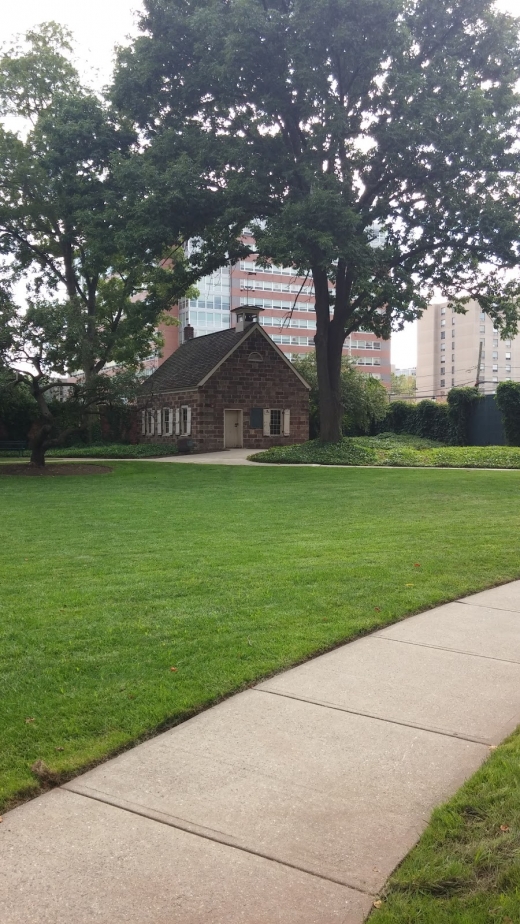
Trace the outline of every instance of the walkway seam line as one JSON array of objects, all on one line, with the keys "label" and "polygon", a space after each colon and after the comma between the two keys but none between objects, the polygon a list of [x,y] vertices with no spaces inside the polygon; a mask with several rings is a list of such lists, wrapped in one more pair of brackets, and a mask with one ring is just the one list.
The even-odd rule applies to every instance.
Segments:
[{"label": "walkway seam line", "polygon": [[147,810],[137,804],[125,805],[110,798],[103,793],[96,795],[92,792],[87,792],[71,788],[70,784],[65,784],[60,788],[75,795],[103,803],[115,808],[182,831],[189,834],[247,853],[306,874],[322,880],[327,881],[371,897],[375,897],[375,893],[361,887],[339,879],[319,873],[314,871],[252,848],[233,843],[230,838],[212,836],[193,829],[198,826],[188,822],[184,825],[177,821],[173,821],[166,815],[151,809]]},{"label": "walkway seam line", "polygon": [[391,724],[412,728],[434,734],[480,745],[489,748],[494,743],[487,739],[460,734],[456,732],[450,732],[435,728],[419,725],[414,723],[397,720],[374,714],[351,709],[330,703],[321,702],[303,698],[295,695],[272,690],[253,687],[253,691],[292,699],[304,703],[347,713]]},{"label": "walkway seam line", "polygon": [[469,651],[439,645],[435,645],[428,643],[416,642],[404,639],[395,638],[388,635],[374,635],[371,637],[375,640],[391,641],[416,647],[422,647],[435,650],[445,651],[488,660],[496,661],[502,663],[507,663],[520,665],[520,660],[515,660],[484,655]]},{"label": "walkway seam line", "polygon": [[[495,610],[499,612],[508,612],[516,615],[520,615],[520,610],[514,610],[502,607],[493,606],[488,604],[481,604],[469,602],[467,598],[463,599],[458,599],[450,602],[462,603],[460,604]],[[499,588],[490,588],[490,590],[497,589]],[[497,585],[500,587],[505,585]],[[423,612],[429,612],[428,610]]]}]

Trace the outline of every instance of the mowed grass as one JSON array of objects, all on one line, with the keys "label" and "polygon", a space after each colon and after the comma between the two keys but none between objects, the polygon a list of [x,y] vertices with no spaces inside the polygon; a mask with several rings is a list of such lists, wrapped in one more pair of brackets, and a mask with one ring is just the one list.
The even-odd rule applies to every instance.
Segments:
[{"label": "mowed grass", "polygon": [[520,576],[520,472],[359,469],[262,468],[115,462],[112,474],[69,478],[0,477],[1,590],[0,595],[0,797],[5,808],[16,797],[36,792],[40,784],[30,768],[40,758],[60,780],[152,732],[169,726],[255,680],[355,636],[441,602]]},{"label": "mowed grass", "polygon": [[448,804],[435,810],[430,824],[417,846],[407,857],[389,882],[381,909],[373,912],[369,924],[490,924],[516,924],[520,919],[520,730],[497,749],[483,766],[459,791]]}]

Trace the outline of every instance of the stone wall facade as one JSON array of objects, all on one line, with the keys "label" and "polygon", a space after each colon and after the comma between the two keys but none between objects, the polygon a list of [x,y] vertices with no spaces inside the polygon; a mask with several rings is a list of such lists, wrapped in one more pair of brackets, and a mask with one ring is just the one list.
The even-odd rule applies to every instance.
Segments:
[{"label": "stone wall facade", "polygon": [[[139,436],[142,442],[170,443],[175,446],[181,440],[191,440],[190,449],[195,452],[218,451],[224,449],[224,410],[242,410],[243,429],[242,444],[244,448],[259,450],[277,445],[287,445],[306,441],[309,437],[309,391],[261,332],[257,328],[210,377],[204,385],[195,389],[146,396],[139,399],[139,426],[142,411],[154,411],[156,420],[158,410],[169,408],[173,410],[174,431],[171,435],[146,433]],[[263,425],[251,427],[251,412],[252,408],[288,410],[290,414],[289,435],[263,436]],[[175,411],[183,406],[191,409],[191,432],[188,437],[175,435]]]}]

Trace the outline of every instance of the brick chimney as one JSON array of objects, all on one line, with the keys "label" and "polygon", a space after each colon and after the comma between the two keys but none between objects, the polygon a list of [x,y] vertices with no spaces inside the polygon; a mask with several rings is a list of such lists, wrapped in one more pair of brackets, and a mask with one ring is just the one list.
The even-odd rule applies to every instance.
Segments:
[{"label": "brick chimney", "polygon": [[188,324],[184,328],[183,334],[184,336],[184,341],[190,340],[194,338],[194,327]]}]

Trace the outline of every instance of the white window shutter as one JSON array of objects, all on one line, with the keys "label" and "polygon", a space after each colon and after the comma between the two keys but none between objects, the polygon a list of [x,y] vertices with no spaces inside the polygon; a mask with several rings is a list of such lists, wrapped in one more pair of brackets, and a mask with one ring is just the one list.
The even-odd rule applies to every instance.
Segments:
[{"label": "white window shutter", "polygon": [[191,428],[192,412],[191,407],[187,407],[187,418],[186,435],[191,435]]},{"label": "white window shutter", "polygon": [[270,436],[270,420],[271,418],[270,409],[263,409],[263,436]]},{"label": "white window shutter", "polygon": [[157,418],[156,431],[158,435],[162,435],[162,412],[159,408],[157,411]]},{"label": "white window shutter", "polygon": [[153,436],[155,432],[155,422],[154,415],[153,411],[150,411],[149,416],[149,435]]},{"label": "white window shutter", "polygon": [[175,431],[176,435],[180,435],[180,408],[177,408],[175,412]]},{"label": "white window shutter", "polygon": [[290,410],[286,408],[283,412],[283,436],[290,436]]},{"label": "white window shutter", "polygon": [[144,409],[142,412],[142,419],[141,434],[144,435],[146,434],[146,412]]}]

